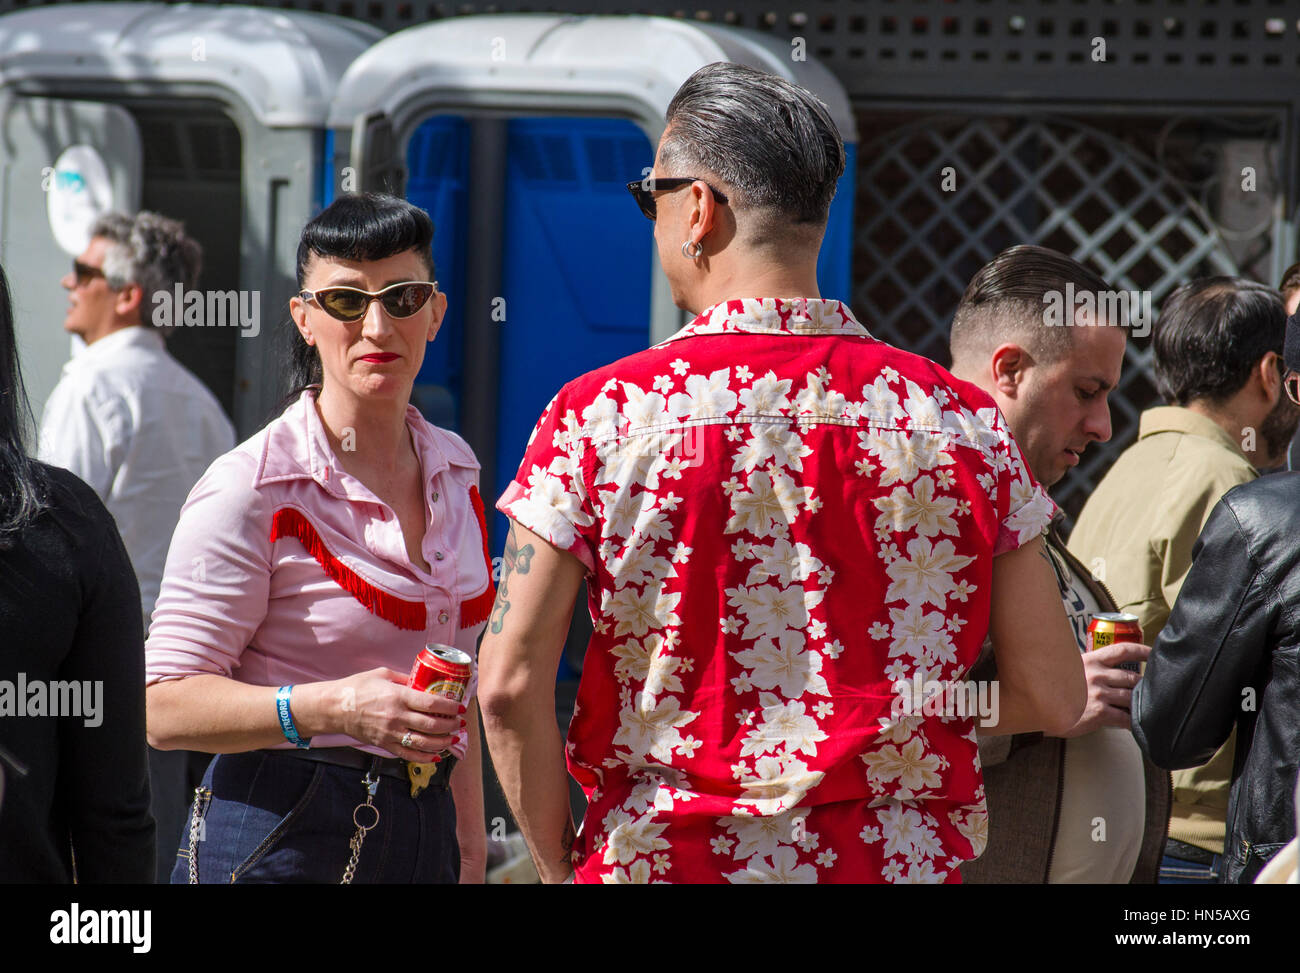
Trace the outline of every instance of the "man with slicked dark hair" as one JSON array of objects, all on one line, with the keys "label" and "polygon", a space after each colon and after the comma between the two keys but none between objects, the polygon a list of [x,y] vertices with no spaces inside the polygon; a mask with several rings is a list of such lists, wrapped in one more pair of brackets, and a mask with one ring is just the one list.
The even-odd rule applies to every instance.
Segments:
[{"label": "man with slicked dark hair", "polygon": [[[568,382],[541,416],[515,479],[497,505],[512,521],[494,613],[480,651],[480,698],[494,765],[544,882],[956,882],[959,863],[981,853],[986,828],[975,733],[1058,730],[1074,723],[1084,703],[1082,669],[1037,535],[1052,511],[988,397],[935,364],[874,339],[844,303],[819,295],[815,261],[845,153],[827,109],[807,89],[736,64],[704,66],[684,82],[669,107],[654,169],[628,188],[648,219],[675,301],[695,319],[662,343]],[[555,725],[554,677],[572,607],[585,578],[594,630],[566,746]],[[996,713],[953,700],[989,628],[1001,635]],[[573,833],[565,760],[589,799],[581,833]]]},{"label": "man with slicked dark hair", "polygon": [[[1297,407],[1284,395],[1282,357],[1286,313],[1280,293],[1264,285],[1240,278],[1212,277],[1187,282],[1166,298],[1152,335],[1157,385],[1169,404],[1145,410],[1140,419],[1138,439],[1121,454],[1085,504],[1070,539],[1070,551],[1101,574],[1123,610],[1137,615],[1148,643],[1155,646],[1190,571],[1194,546],[1216,503],[1229,489],[1257,478],[1257,468],[1279,463],[1297,424]],[[1175,772],[1168,844],[1160,875],[1161,883],[1211,883],[1221,875],[1235,740],[1231,738],[1205,765]]]},{"label": "man with slicked dark hair", "polygon": [[[989,814],[989,841],[983,857],[962,867],[963,881],[975,883],[1153,883],[1168,813],[1168,776],[1144,760],[1129,728],[1128,702],[1138,675],[1117,667],[1146,658],[1147,646],[1123,642],[1088,653],[1088,627],[1092,613],[1117,610],[1111,596],[1065,548],[1058,519],[1044,531],[1044,543],[1084,666],[1089,698],[1083,714],[1073,725],[1057,733],[984,736],[979,743]],[[1126,320],[1111,320],[1096,309],[1117,306],[1104,279],[1067,256],[1043,247],[1020,245],[1001,252],[973,277],[955,314],[950,340],[954,374],[984,388],[997,402],[1038,481],[1049,488],[1065,476],[1089,444],[1111,438],[1108,394],[1118,382],[1126,344]],[[996,678],[995,640],[987,644],[975,669],[976,679]],[[1067,294],[1073,295],[1066,318],[1051,312]],[[1103,840],[1098,840],[1097,819],[1104,821]]]}]

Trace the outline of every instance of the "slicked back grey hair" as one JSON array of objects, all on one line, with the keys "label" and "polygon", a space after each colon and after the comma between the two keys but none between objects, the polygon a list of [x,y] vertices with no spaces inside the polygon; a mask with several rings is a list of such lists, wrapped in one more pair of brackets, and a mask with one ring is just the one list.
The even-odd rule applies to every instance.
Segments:
[{"label": "slicked back grey hair", "polygon": [[734,63],[718,62],[697,69],[676,92],[665,113],[669,131],[659,150],[664,176],[713,176],[723,183],[733,209],[769,210],[767,216],[791,223],[824,227],[837,182],[846,164],[841,137],[825,105],[809,91],[776,76]]},{"label": "slicked back grey hair", "polygon": [[171,292],[178,282],[187,290],[196,286],[202,262],[202,249],[199,243],[186,235],[182,222],[143,210],[133,218],[120,213],[108,213],[98,219],[92,227],[91,236],[104,238],[108,242],[102,268],[110,288],[119,289],[133,283],[140,286],[144,295],[141,304],[141,323],[150,322],[154,294],[163,291]]}]

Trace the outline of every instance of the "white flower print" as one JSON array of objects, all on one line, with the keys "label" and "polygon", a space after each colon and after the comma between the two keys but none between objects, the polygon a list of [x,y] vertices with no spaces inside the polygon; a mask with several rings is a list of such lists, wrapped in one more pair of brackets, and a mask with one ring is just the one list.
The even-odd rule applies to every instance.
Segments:
[{"label": "white flower print", "polygon": [[886,378],[882,375],[877,377],[872,384],[863,386],[860,416],[885,424],[893,424],[905,417],[898,395],[889,388]]},{"label": "white flower print", "polygon": [[759,558],[759,563],[752,568],[746,580],[746,585],[758,584],[769,578],[775,578],[784,586],[805,581],[822,569],[823,562],[814,556],[808,544],[801,542],[792,544],[786,539],[778,539],[770,546],[756,545],[746,548],[748,557]]},{"label": "white flower print", "polygon": [[808,610],[821,601],[824,592],[807,590],[796,586],[784,588],[769,584],[750,587],[727,588],[728,604],[739,609],[746,619],[743,638],[752,639],[764,636],[778,637],[788,629],[802,629],[808,624]]},{"label": "white flower print", "polygon": [[841,418],[846,411],[846,400],[843,394],[826,388],[824,384],[830,380],[823,368],[820,374],[809,373],[806,377],[807,384],[796,396],[795,402],[798,414],[822,418]]},{"label": "white flower print", "polygon": [[729,853],[733,841],[729,838],[723,835],[717,835],[711,839],[711,849],[713,854],[718,855],[725,855]]},{"label": "white flower print", "polygon": [[630,584],[640,585],[648,583],[659,583],[668,575],[671,565],[668,559],[653,555],[654,541],[647,541],[646,543],[629,547],[628,552],[624,557],[611,559],[608,563],[610,571],[614,578],[615,587],[620,588]]},{"label": "white flower print", "polygon": [[620,726],[613,739],[613,746],[628,748],[630,761],[635,762],[647,754],[659,761],[667,763],[671,760],[673,750],[680,746],[682,739],[679,729],[697,718],[700,713],[680,710],[678,699],[668,695],[656,704],[655,699],[647,693],[637,693],[633,700],[633,707],[620,710]]},{"label": "white flower print", "polygon": [[644,427],[660,426],[668,423],[671,419],[664,396],[656,392],[647,393],[638,386],[629,382],[623,382],[622,385],[626,400],[622,408],[622,417],[629,431]]},{"label": "white flower print", "polygon": [[756,856],[768,856],[780,849],[783,845],[793,844],[799,835],[806,833],[807,809],[795,809],[768,816],[760,816],[741,813],[719,819],[718,824],[736,839],[736,847],[733,853],[733,859],[742,860]]},{"label": "white flower print", "polygon": [[640,637],[652,629],[660,629],[669,625],[681,625],[681,620],[675,610],[682,597],[682,593],[668,593],[656,585],[647,585],[643,592],[638,592],[633,585],[620,589],[612,594],[605,612],[612,615],[616,621],[615,635],[631,634]]},{"label": "white flower print", "polygon": [[742,365],[736,368],[736,380],[743,382],[749,381],[752,377],[754,373],[746,366]]},{"label": "white flower print", "polygon": [[670,366],[675,373],[680,376],[685,374],[689,369],[689,363],[679,357],[672,362]]},{"label": "white flower print", "polygon": [[860,446],[881,462],[880,486],[890,486],[897,482],[908,483],[919,473],[941,465],[953,464],[954,458],[946,451],[947,441],[945,437],[928,432],[909,433],[902,430],[880,430],[872,429],[858,434]]},{"label": "white flower print", "polygon": [[663,692],[683,692],[682,683],[676,673],[680,660],[662,653],[663,640],[658,634],[649,634],[643,644],[634,639],[629,639],[625,642],[612,648],[610,653],[618,660],[614,671],[620,683],[632,680],[643,683],[645,693],[656,696]]},{"label": "white flower print", "polygon": [[636,818],[616,808],[606,816],[603,822],[607,835],[603,859],[604,864],[629,864],[638,856],[669,848],[669,842],[660,836],[667,826],[667,822],[653,823],[653,813]]},{"label": "white flower print", "polygon": [[750,859],[748,866],[745,870],[732,873],[727,876],[729,882],[737,884],[815,884],[817,879],[815,866],[808,864],[799,865],[797,852],[792,848],[781,848],[773,854],[771,862],[764,858],[758,857]]},{"label": "white flower print", "polygon": [[828,868],[833,866],[838,856],[834,851],[829,849],[819,853],[816,859],[816,864],[821,867]]},{"label": "white flower print", "polygon": [[774,372],[769,370],[765,375],[754,381],[751,387],[740,392],[738,398],[746,413],[781,414],[788,413],[791,407],[788,397],[793,381],[786,379],[778,380]]},{"label": "white flower print", "polygon": [[652,388],[656,391],[666,395],[670,392],[673,386],[673,378],[668,375],[660,375],[656,376],[652,384]]},{"label": "white flower print", "polygon": [[926,612],[920,604],[910,604],[903,608],[891,607],[889,611],[892,624],[889,658],[907,654],[919,661],[926,657],[948,656],[955,660],[951,638],[946,629],[945,616],[940,612]]},{"label": "white flower print", "polygon": [[941,780],[936,771],[940,768],[940,757],[935,754],[926,754],[924,746],[919,738],[913,738],[900,749],[892,744],[885,744],[877,751],[862,754],[861,758],[867,766],[867,779],[887,783],[898,781],[901,788],[914,792],[940,786]]},{"label": "white flower print", "polygon": [[781,761],[774,757],[768,756],[756,760],[755,771],[756,776],[743,778],[740,783],[746,795],[738,799],[737,804],[752,805],[757,815],[773,815],[796,805],[825,777],[823,771],[811,772],[803,761],[791,758],[783,767]]},{"label": "white flower print", "polygon": [[888,497],[877,498],[873,501],[876,507],[882,511],[876,522],[877,527],[890,526],[894,532],[904,533],[915,528],[918,536],[927,537],[943,534],[959,536],[958,526],[952,516],[958,501],[945,497],[934,497],[934,482],[929,476],[921,475],[913,482],[911,490],[904,486],[897,486]]},{"label": "white flower print", "polygon": [[763,693],[759,695],[762,707],[762,718],[756,727],[745,738],[741,751],[742,757],[773,752],[782,747],[790,756],[799,751],[811,757],[817,754],[817,743],[828,738],[826,733],[819,728],[814,718],[807,715],[805,705],[798,701],[783,702],[771,693]]},{"label": "white flower print", "polygon": [[621,867],[615,867],[608,873],[601,876],[602,884],[651,884],[651,866],[645,859],[636,860],[626,871]]},{"label": "white flower print", "polygon": [[818,653],[804,650],[804,635],[797,631],[784,631],[775,641],[768,637],[759,638],[753,647],[731,654],[736,661],[750,671],[749,678],[753,685],[765,690],[776,689],[787,699],[797,699],[806,692],[823,696],[830,696],[826,680],[821,676],[822,660]]},{"label": "white flower print", "polygon": [[529,479],[529,493],[515,502],[514,506],[518,519],[534,525],[534,530],[561,549],[571,548],[577,538],[575,527],[592,524],[592,517],[581,510],[580,496],[565,490],[562,478],[535,466]]},{"label": "white flower print", "polygon": [[730,367],[713,371],[710,375],[690,375],[685,382],[685,393],[674,394],[668,402],[669,409],[676,417],[687,418],[727,415],[736,408],[737,394],[729,389]]},{"label": "white flower print", "polygon": [[844,645],[837,639],[826,644],[824,648],[825,654],[833,660],[838,659],[844,650]]},{"label": "white flower print", "polygon": [[931,603],[941,609],[946,607],[947,594],[957,588],[952,575],[974,561],[974,557],[957,555],[951,541],[944,540],[932,545],[926,538],[915,538],[907,544],[907,557],[894,560],[885,570],[893,581],[885,595],[886,602],[898,600],[918,604]]},{"label": "white flower print", "polygon": [[775,525],[787,525],[798,517],[799,507],[812,496],[813,487],[796,487],[790,477],[779,471],[756,471],[747,477],[748,492],[735,491],[729,498],[733,512],[724,529],[727,534],[746,531],[760,537],[776,535]]},{"label": "white flower print", "polygon": [[749,330],[778,330],[781,326],[780,312],[775,299],[768,298],[762,300],[746,299],[742,301],[743,313],[731,319],[733,326]]},{"label": "white flower print", "polygon": [[775,465],[803,471],[802,458],[812,454],[812,448],[804,443],[799,434],[783,422],[757,421],[750,425],[751,436],[745,444],[736,452],[731,472],[750,471],[770,460]]},{"label": "white flower print", "polygon": [[906,379],[905,383],[908,394],[904,407],[913,429],[925,428],[938,430],[941,426],[941,405],[932,396],[927,394],[911,379]]}]

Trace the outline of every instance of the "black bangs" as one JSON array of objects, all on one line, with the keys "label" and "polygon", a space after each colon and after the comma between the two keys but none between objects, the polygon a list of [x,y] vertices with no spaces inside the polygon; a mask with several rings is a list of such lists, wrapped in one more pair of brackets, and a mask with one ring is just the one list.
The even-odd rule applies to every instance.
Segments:
[{"label": "black bangs", "polygon": [[376,193],[354,193],[341,196],[306,225],[301,236],[297,257],[297,284],[302,287],[307,266],[312,256],[362,261],[379,260],[413,249],[426,259],[433,275],[431,246],[434,230],[433,222],[425,211],[400,198]]}]

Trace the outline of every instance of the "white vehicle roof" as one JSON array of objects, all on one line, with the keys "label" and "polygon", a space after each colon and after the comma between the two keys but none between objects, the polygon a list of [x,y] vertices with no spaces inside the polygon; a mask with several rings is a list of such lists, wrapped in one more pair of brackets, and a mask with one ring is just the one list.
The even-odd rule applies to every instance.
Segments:
[{"label": "white vehicle roof", "polygon": [[374,27],[332,15],[241,6],[109,2],[47,6],[0,15],[0,85],[45,93],[63,87],[77,89],[102,81],[203,84],[235,91],[262,124],[269,127],[322,127],[337,83],[352,60],[384,34]]},{"label": "white vehicle roof", "polygon": [[834,75],[815,60],[794,60],[795,48],[782,40],[739,28],[647,16],[575,16],[548,14],[459,16],[402,30],[380,40],[351,64],[339,86],[328,121],[331,128],[353,128],[362,117],[380,110],[401,125],[411,120],[405,117],[432,100],[453,107],[520,108],[551,113],[571,113],[587,104],[591,113],[607,114],[619,106],[653,131],[681,83],[700,66],[725,59],[777,74],[813,90],[825,102],[845,141],[857,141],[856,126],[847,95]]}]

